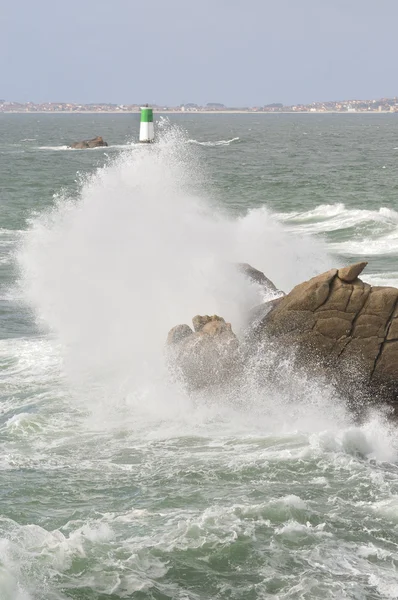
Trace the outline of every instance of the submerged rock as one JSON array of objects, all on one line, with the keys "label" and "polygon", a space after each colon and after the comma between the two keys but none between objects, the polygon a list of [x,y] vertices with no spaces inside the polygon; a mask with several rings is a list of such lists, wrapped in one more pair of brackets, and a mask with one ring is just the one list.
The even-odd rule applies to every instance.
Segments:
[{"label": "submerged rock", "polygon": [[218,316],[202,316],[198,315],[193,318],[194,331],[187,325],[178,325],[169,332],[167,339],[167,347],[169,364],[174,373],[183,380],[189,389],[196,390],[211,386],[220,386],[229,382],[238,375],[241,364],[238,339],[233,332],[230,323],[226,323],[224,319]]},{"label": "submerged rock", "polygon": [[100,147],[104,147],[108,146],[107,142],[105,142],[101,136],[98,136],[90,140],[85,140],[77,142],[72,143],[69,147],[75,149],[84,149]]}]

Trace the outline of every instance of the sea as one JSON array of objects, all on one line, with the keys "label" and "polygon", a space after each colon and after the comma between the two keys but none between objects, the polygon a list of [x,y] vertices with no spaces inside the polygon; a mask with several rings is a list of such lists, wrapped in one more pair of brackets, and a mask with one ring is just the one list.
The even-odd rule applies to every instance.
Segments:
[{"label": "sea", "polygon": [[[286,293],[299,283],[331,268],[368,260],[362,279],[374,285],[398,286],[398,115],[378,114],[192,114],[156,115],[157,143],[138,145],[139,115],[129,114],[0,114],[0,600],[180,600],[335,599],[376,600],[398,598],[398,435],[382,409],[374,409],[360,425],[346,408],[344,393],[319,376],[294,373],[290,353],[278,358],[264,343],[262,359],[268,361],[263,378],[256,377],[256,364],[240,390],[189,392],[168,372],[164,341],[170,328],[199,314],[221,314],[241,336],[247,312],[268,296],[230,265],[243,261],[260,270]],[[101,135],[110,146],[91,150],[68,150],[69,143]]]}]

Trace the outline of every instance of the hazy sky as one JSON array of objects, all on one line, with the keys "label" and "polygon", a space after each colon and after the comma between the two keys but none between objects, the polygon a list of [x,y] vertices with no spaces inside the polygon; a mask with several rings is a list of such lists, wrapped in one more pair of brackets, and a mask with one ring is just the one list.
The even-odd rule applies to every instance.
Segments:
[{"label": "hazy sky", "polygon": [[138,103],[144,102],[167,104],[220,102],[233,106],[261,105],[273,102],[294,103],[333,99],[388,97],[398,95],[397,40],[398,0],[152,0],[147,2],[131,0],[0,0],[0,98],[19,101],[48,101]]}]

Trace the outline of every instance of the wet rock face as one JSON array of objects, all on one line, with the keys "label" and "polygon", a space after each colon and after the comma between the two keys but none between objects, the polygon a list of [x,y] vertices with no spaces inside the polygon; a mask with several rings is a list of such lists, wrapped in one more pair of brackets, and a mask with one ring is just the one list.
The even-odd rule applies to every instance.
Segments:
[{"label": "wet rock face", "polygon": [[187,325],[178,325],[169,332],[167,340],[167,351],[169,364],[174,373],[185,382],[189,389],[196,390],[212,386],[221,386],[229,382],[238,375],[241,364],[238,339],[233,332],[230,323],[226,323],[224,319],[215,315],[210,317],[197,315],[193,320],[194,331]]},{"label": "wet rock face", "polygon": [[390,287],[372,287],[358,278],[367,263],[358,263],[340,270],[334,269],[299,285],[277,303],[273,309],[265,315],[258,327],[258,334],[277,339],[286,344],[298,347],[302,355],[309,359],[316,359],[337,369],[351,365],[360,372],[361,378],[371,383],[384,385],[391,389],[398,390],[398,289]]},{"label": "wet rock face", "polygon": [[237,266],[238,270],[244,275],[251,281],[261,286],[265,292],[274,292],[279,294],[283,294],[275,285],[272,281],[265,276],[265,274],[251,266],[250,264],[246,263],[239,263],[235,266]]},{"label": "wet rock face", "polygon": [[79,142],[75,142],[70,145],[69,147],[75,149],[84,149],[100,147],[104,147],[108,146],[107,142],[105,142],[101,136],[98,136],[90,140],[84,140]]}]

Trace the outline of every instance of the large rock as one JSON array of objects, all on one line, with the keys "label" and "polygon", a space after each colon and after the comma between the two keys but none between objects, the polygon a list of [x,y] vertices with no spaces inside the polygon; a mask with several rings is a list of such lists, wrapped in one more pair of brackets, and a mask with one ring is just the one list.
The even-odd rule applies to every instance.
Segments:
[{"label": "large rock", "polygon": [[167,351],[169,365],[178,378],[183,380],[190,390],[197,390],[211,386],[214,387],[223,386],[231,382],[239,373],[241,364],[238,339],[233,332],[230,323],[226,323],[223,318],[216,316],[198,316],[193,318],[194,331],[187,325],[178,325],[169,332],[167,340]]},{"label": "large rock", "polygon": [[389,398],[392,402],[398,402],[398,289],[391,287],[372,287],[358,278],[367,263],[363,262],[339,270],[333,269],[296,286],[292,291],[273,305],[257,323],[256,334],[259,338],[276,339],[280,343],[298,349],[297,355],[302,363],[323,365],[343,383],[365,383],[373,392]]},{"label": "large rock", "polygon": [[100,147],[104,147],[108,146],[107,142],[105,142],[101,136],[98,136],[90,140],[84,140],[79,142],[75,142],[70,145],[70,148],[77,149],[84,149]]},{"label": "large rock", "polygon": [[[170,365],[190,390],[229,385],[246,384],[249,378],[267,386],[273,378],[276,382],[280,376],[278,365],[286,364],[286,356],[291,370],[297,368],[300,373],[312,373],[333,383],[360,417],[373,402],[388,402],[393,408],[394,414],[398,417],[398,289],[391,287],[373,287],[358,278],[367,263],[363,262],[340,269],[333,269],[296,286],[289,294],[277,297],[275,285],[273,298],[251,310],[247,320],[249,324],[240,345],[229,324],[220,317],[196,316],[193,320],[194,331],[187,325],[178,325],[169,332],[167,344]],[[244,265],[245,274],[269,289],[268,280],[262,279],[262,274],[248,265]]]}]

